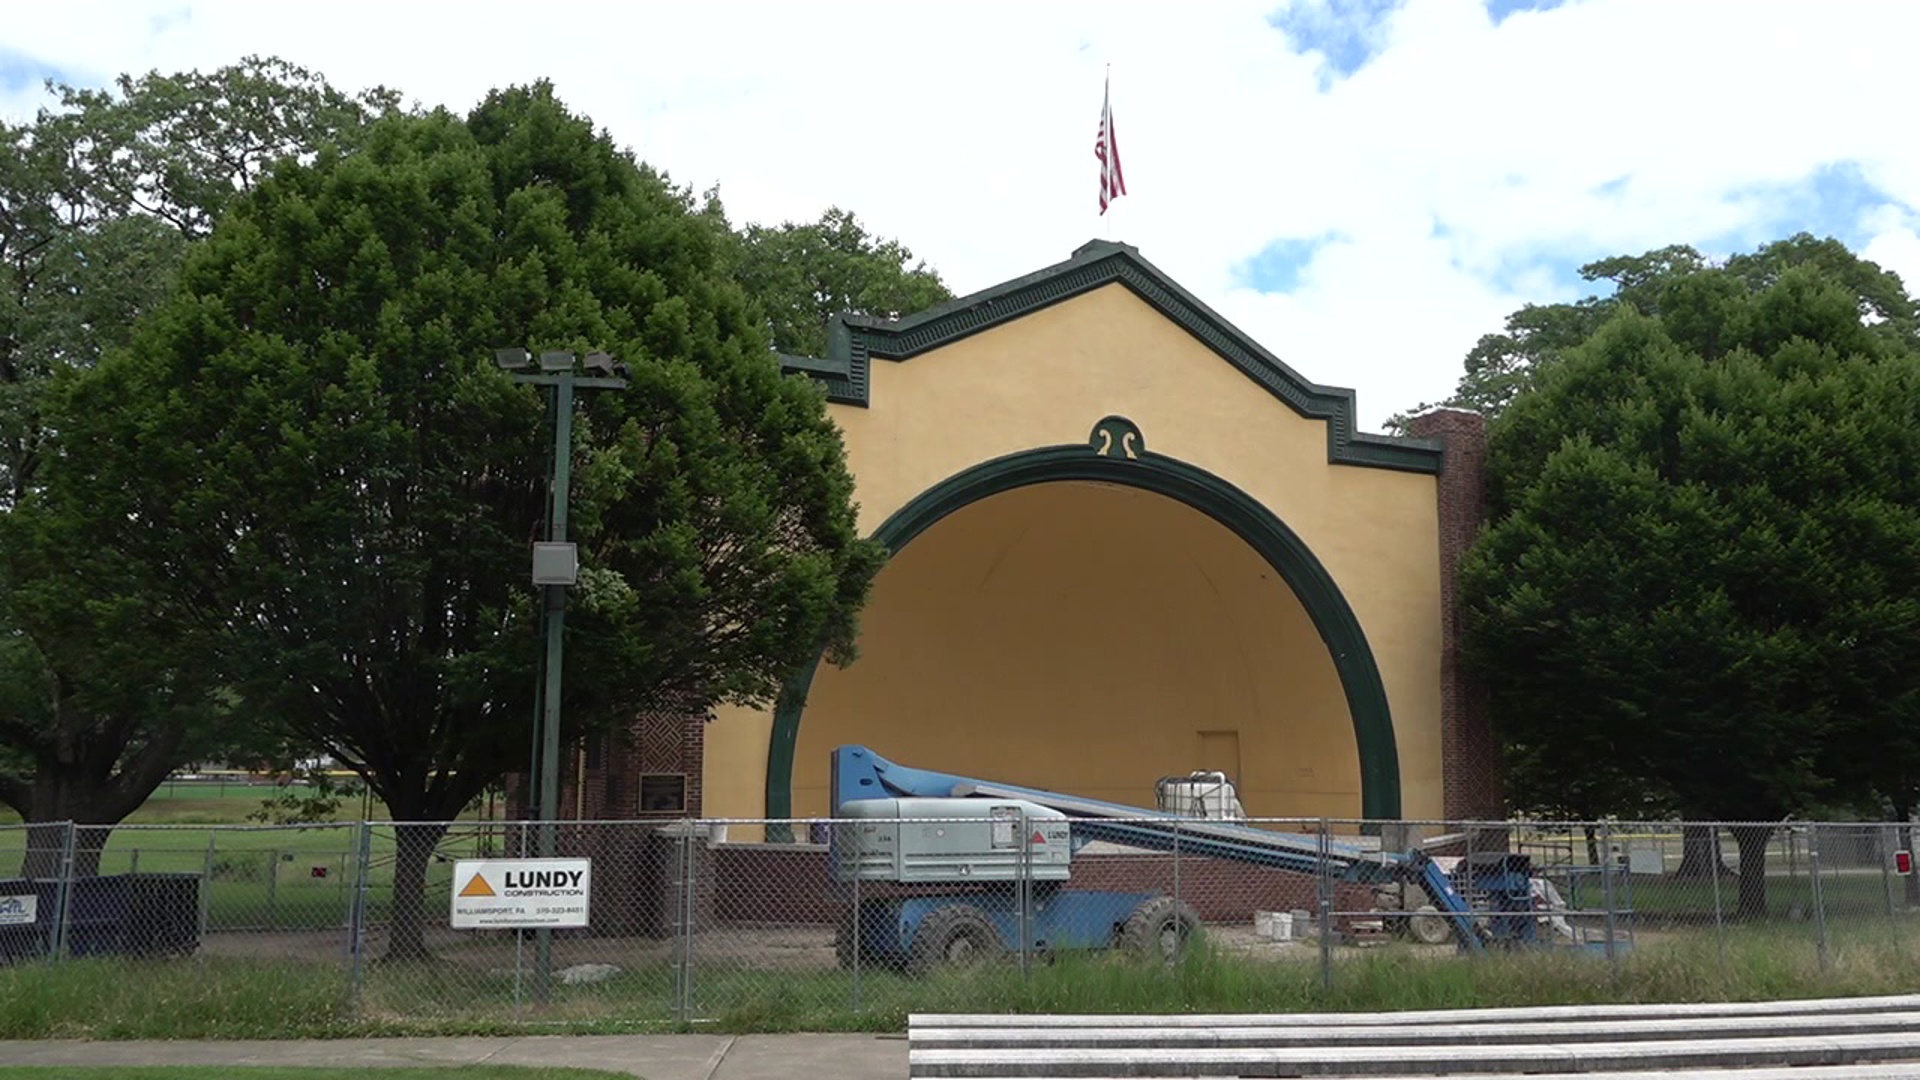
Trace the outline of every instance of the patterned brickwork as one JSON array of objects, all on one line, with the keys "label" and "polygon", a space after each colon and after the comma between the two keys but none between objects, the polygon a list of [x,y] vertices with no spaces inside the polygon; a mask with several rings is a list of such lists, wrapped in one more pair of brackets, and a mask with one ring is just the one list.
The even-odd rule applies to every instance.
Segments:
[{"label": "patterned brickwork", "polygon": [[[562,748],[559,816],[565,820],[596,820],[669,819],[701,816],[702,770],[707,712],[684,708],[664,707],[644,711],[625,732],[596,736],[585,744]],[[640,778],[644,774],[678,774],[685,777],[685,808],[679,812],[643,812]],[[522,773],[507,777],[508,807],[512,817],[527,817],[528,784]]]},{"label": "patterned brickwork", "polygon": [[1485,516],[1486,423],[1479,413],[1445,408],[1413,418],[1406,429],[1411,436],[1441,441],[1445,455],[1438,481],[1439,515],[1438,553],[1442,570],[1442,747],[1444,778],[1444,815],[1451,819],[1493,820],[1505,816],[1497,749],[1491,729],[1484,691],[1462,667],[1460,656],[1462,623],[1458,600],[1457,575],[1460,560],[1477,535]]}]

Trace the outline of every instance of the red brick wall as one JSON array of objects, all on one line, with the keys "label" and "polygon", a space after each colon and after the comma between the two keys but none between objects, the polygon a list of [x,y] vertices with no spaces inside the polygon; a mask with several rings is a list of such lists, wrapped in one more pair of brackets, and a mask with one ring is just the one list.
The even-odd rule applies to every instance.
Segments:
[{"label": "red brick wall", "polygon": [[1460,560],[1479,532],[1485,515],[1486,423],[1481,415],[1466,410],[1442,409],[1413,418],[1407,425],[1408,435],[1440,441],[1444,448],[1443,468],[1438,478],[1439,516],[1438,556],[1441,562],[1442,630],[1442,763],[1444,779],[1443,814],[1453,820],[1496,820],[1505,815],[1497,752],[1482,688],[1463,670],[1460,659],[1462,622],[1458,604],[1457,575]]},{"label": "red brick wall", "polygon": [[[598,762],[582,770],[581,743],[563,746],[560,765],[559,817],[564,820],[610,821],[697,818],[702,814],[702,781],[705,727],[710,716],[702,711],[662,708],[644,712],[625,732],[602,735]],[[642,773],[677,773],[685,775],[686,808],[683,814],[643,814],[639,806],[639,779]],[[506,777],[508,815],[524,819],[529,786],[523,773]]]}]

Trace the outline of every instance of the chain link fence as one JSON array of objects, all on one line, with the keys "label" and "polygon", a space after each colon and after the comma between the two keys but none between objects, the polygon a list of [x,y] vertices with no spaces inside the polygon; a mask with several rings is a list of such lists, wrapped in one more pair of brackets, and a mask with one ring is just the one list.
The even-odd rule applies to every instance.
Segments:
[{"label": "chain link fence", "polygon": [[1649,960],[1683,966],[1704,987],[1761,964],[1827,973],[1865,964],[1907,969],[1920,954],[1920,879],[1910,873],[1911,827],[1900,823],[1433,822],[1329,820],[1071,819],[1009,812],[981,817],[767,821],[358,823],[296,826],[19,826],[0,829],[0,905],[0,964],[110,964],[163,979],[296,979],[352,1017],[417,1025],[595,1024],[606,1030],[684,1026],[723,1017],[736,1024],[835,1026],[858,1014],[1056,1008],[1086,986],[1117,1008],[1165,1008],[1181,1002],[1140,997],[1162,972],[1184,972],[1163,995],[1200,979],[1223,980],[1254,1009],[1280,984],[1336,988],[1382,958],[1403,965],[1464,959],[1604,973]]}]

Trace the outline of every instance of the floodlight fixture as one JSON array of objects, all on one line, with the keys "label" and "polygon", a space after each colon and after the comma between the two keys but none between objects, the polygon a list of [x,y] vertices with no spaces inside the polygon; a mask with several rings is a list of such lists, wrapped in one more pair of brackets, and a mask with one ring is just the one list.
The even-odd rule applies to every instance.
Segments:
[{"label": "floodlight fixture", "polygon": [[497,366],[503,370],[523,370],[531,365],[530,353],[525,348],[504,348],[495,350],[495,359]]},{"label": "floodlight fixture", "polygon": [[542,369],[551,372],[567,371],[573,368],[575,364],[575,354],[569,351],[545,351],[540,354],[539,362]]},{"label": "floodlight fixture", "polygon": [[537,542],[533,545],[532,580],[535,585],[571,586],[577,583],[578,561],[576,545],[569,542],[550,542]]},{"label": "floodlight fixture", "polygon": [[603,351],[596,351],[586,355],[583,360],[584,367],[590,371],[596,371],[611,376],[614,371],[614,365],[611,355]]}]

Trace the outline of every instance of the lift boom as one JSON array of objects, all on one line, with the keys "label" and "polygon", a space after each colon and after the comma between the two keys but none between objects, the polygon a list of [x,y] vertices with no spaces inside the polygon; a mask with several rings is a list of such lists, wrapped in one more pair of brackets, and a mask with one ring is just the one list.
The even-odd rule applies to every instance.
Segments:
[{"label": "lift boom", "polygon": [[861,746],[840,746],[832,753],[830,782],[837,817],[851,801],[879,799],[956,799],[979,798],[1024,801],[1067,816],[1073,852],[1095,841],[1264,866],[1355,883],[1411,885],[1425,894],[1464,950],[1485,950],[1468,903],[1449,877],[1424,851],[1385,852],[1320,836],[1273,831],[1249,825],[1194,819],[1162,811],[898,765]]}]

